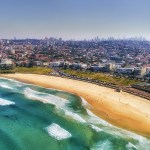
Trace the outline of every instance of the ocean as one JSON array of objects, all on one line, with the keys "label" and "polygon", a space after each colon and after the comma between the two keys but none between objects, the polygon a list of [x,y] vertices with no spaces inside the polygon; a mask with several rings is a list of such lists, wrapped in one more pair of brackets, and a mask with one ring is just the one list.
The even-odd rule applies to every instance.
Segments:
[{"label": "ocean", "polygon": [[60,91],[53,89],[48,89],[41,87],[12,80],[10,79],[0,78],[0,150],[150,150],[150,139],[141,136],[131,132],[114,126],[95,115],[90,111],[91,106],[84,99],[73,94]]}]

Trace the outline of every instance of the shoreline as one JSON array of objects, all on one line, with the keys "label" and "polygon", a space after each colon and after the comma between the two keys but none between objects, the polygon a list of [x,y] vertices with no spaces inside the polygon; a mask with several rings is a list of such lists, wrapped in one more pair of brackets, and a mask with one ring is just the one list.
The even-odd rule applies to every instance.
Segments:
[{"label": "shoreline", "polygon": [[103,119],[114,125],[134,132],[144,136],[150,138],[150,102],[143,98],[136,96],[123,92],[115,92],[115,90],[107,87],[100,86],[90,83],[69,79],[58,77],[42,75],[32,74],[2,74],[4,75],[0,75],[2,77],[14,79],[20,81],[37,85],[42,86],[46,88],[53,88],[57,90],[61,90],[67,92],[72,93],[81,97],[82,97],[92,106],[91,111],[102,118]]}]

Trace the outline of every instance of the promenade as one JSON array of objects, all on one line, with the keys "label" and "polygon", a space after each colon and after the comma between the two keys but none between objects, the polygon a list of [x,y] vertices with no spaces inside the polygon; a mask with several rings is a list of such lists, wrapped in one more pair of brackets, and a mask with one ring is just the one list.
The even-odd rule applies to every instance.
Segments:
[{"label": "promenade", "polygon": [[144,98],[148,100],[150,100],[150,94],[147,92],[142,91],[134,88],[131,86],[121,86],[106,82],[92,79],[90,78],[83,78],[67,74],[57,70],[56,72],[56,70],[52,73],[50,73],[50,75],[59,77],[66,78],[70,79],[77,80],[90,83],[95,84],[97,85],[106,87],[111,88],[115,90],[117,91],[115,92],[121,92],[121,91],[129,93],[133,95],[138,96]]}]

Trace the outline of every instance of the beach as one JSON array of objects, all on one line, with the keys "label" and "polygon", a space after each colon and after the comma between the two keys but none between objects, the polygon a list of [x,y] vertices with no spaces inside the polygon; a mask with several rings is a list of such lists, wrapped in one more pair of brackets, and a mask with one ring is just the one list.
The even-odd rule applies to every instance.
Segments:
[{"label": "beach", "polygon": [[132,131],[147,137],[150,137],[150,101],[147,100],[143,98],[136,96],[123,92],[117,92],[113,89],[108,88],[89,83],[84,82],[75,80],[57,77],[51,76],[42,75],[30,74],[19,74],[15,73],[17,74],[10,74],[0,75],[3,77],[15,79],[20,81],[37,85],[42,86],[48,88],[53,88],[58,90],[62,90],[67,92],[75,94],[84,98],[90,105],[88,106],[91,111],[105,120],[116,126]]}]

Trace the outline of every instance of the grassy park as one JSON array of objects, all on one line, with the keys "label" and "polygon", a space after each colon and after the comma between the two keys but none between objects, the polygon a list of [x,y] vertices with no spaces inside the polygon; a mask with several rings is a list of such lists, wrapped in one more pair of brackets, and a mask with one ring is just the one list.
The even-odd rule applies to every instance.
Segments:
[{"label": "grassy park", "polygon": [[100,81],[102,81],[118,85],[123,85],[128,86],[139,82],[138,80],[126,78],[124,77],[116,77],[109,74],[103,73],[98,73],[86,71],[85,72],[81,71],[71,70],[67,69],[62,71],[66,72],[65,73],[76,76],[84,78],[88,78]]}]

